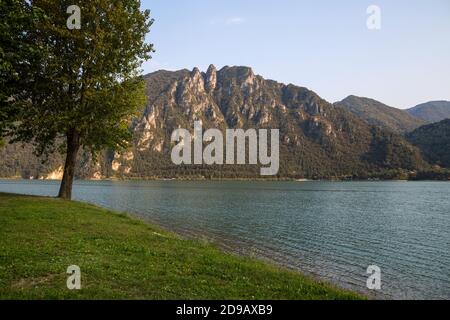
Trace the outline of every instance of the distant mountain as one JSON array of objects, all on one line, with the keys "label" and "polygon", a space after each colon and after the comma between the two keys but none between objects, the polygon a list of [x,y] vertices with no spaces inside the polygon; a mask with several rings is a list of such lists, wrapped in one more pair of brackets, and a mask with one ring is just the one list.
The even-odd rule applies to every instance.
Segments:
[{"label": "distant mountain", "polygon": [[420,149],[424,157],[430,164],[434,164],[443,167],[450,168],[450,119],[447,119],[440,122],[423,126],[408,134],[407,139],[414,145]]},{"label": "distant mountain", "polygon": [[[258,178],[260,166],[253,165],[193,166],[187,165],[177,166],[171,163],[170,155],[173,144],[169,139],[176,128],[185,128],[192,132],[194,121],[201,121],[204,129],[215,128],[222,130],[229,128],[275,128],[280,130],[280,164],[279,177],[304,178],[326,178],[365,177],[382,173],[391,170],[417,170],[426,165],[417,149],[411,145],[399,134],[372,126],[342,108],[335,107],[310,90],[290,84],[286,85],[257,76],[250,67],[224,67],[218,71],[212,64],[205,73],[199,70],[159,71],[146,75],[148,101],[140,116],[134,120],[131,129],[135,133],[131,149],[122,154],[104,154],[100,165],[93,165],[88,157],[83,157],[84,165],[79,166],[78,176],[141,178],[170,177],[241,178]],[[30,161],[29,152],[19,153],[9,146],[0,153],[0,176],[7,174],[23,175]],[[60,164],[55,159],[47,169],[34,165],[33,176],[38,177],[57,176]]]},{"label": "distant mountain", "polygon": [[349,111],[358,117],[373,125],[396,132],[402,133],[409,132],[426,123],[424,121],[414,117],[407,112],[396,108],[390,107],[378,101],[369,98],[359,97],[351,95],[341,101],[334,104],[335,106],[343,108]]},{"label": "distant mountain", "polygon": [[415,117],[423,120],[429,123],[433,123],[441,121],[450,118],[450,101],[433,101],[421,104],[414,107],[406,110],[409,113]]}]

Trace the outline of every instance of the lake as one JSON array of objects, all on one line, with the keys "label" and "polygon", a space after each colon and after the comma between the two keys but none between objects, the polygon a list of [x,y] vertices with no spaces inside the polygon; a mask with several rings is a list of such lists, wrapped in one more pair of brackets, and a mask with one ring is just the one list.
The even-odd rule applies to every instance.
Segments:
[{"label": "lake", "polygon": [[[269,182],[233,181],[76,181],[74,187],[74,199],[92,203],[133,214],[189,237],[203,238],[231,251],[272,261],[356,291],[366,293],[367,267],[374,264],[381,268],[382,287],[375,297],[399,299],[450,299],[450,182]],[[59,181],[0,180],[0,192],[6,192],[53,196],[57,194]]]}]

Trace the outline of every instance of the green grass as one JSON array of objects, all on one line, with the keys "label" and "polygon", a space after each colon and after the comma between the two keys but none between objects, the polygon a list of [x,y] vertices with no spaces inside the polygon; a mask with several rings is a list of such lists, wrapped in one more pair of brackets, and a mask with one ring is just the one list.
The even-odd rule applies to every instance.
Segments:
[{"label": "green grass", "polygon": [[[197,241],[183,239],[176,235],[127,216],[87,204],[48,198],[0,194],[0,299],[7,299],[356,299],[360,296],[308,278],[296,272],[287,270],[256,260],[225,253],[211,245]],[[68,290],[66,286],[67,275],[66,270],[69,265],[80,265],[82,290]]]}]

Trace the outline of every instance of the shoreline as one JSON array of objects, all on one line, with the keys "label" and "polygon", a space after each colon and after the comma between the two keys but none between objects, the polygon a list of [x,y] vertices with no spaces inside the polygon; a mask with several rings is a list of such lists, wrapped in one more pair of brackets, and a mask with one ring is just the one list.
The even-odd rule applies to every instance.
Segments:
[{"label": "shoreline", "polygon": [[[447,179],[377,179],[370,178],[366,179],[304,179],[282,178],[275,179],[267,178],[191,178],[167,178],[151,177],[131,178],[129,177],[125,178],[109,177],[111,178],[97,179],[76,179],[73,181],[112,181],[110,182],[119,181],[190,181],[196,182],[203,181],[212,181],[216,182],[225,181],[234,181],[277,182],[353,182],[428,182],[450,182],[450,177]],[[61,179],[28,179],[20,177],[0,177],[0,180],[22,181],[48,181],[61,182]]]},{"label": "shoreline", "polygon": [[[178,228],[159,221],[155,219],[135,213],[124,211],[123,213],[133,219],[144,223],[150,226],[155,226],[166,232],[174,234],[184,240],[196,241],[216,247],[224,253],[247,259],[254,259],[282,269],[284,269],[299,273],[311,279],[320,283],[327,283],[342,290],[347,290],[358,294],[370,300],[387,300],[392,299],[388,296],[380,293],[363,290],[359,290],[350,286],[346,286],[341,282],[329,280],[314,272],[308,271],[304,268],[299,268],[287,263],[272,258],[268,255],[255,254],[255,253],[247,250],[232,239],[228,238],[222,238],[216,237],[210,233],[198,230]],[[108,207],[102,206],[96,203],[86,201],[74,200],[70,201],[89,205],[100,209],[109,210],[118,213],[115,209]],[[17,194],[8,194],[15,196],[21,196],[54,199],[59,198],[48,196],[41,196]]]},{"label": "shoreline", "polygon": [[344,283],[335,281],[329,280],[314,272],[308,271],[304,268],[299,268],[279,260],[271,258],[269,255],[254,254],[253,252],[246,250],[231,239],[227,238],[219,239],[212,236],[205,232],[191,230],[191,232],[166,225],[150,218],[145,218],[136,214],[127,212],[133,219],[137,219],[151,225],[155,225],[164,230],[175,234],[181,237],[182,239],[198,241],[213,245],[225,253],[235,255],[239,257],[250,259],[255,259],[278,267],[284,269],[299,273],[318,282],[323,282],[328,283],[342,290],[348,290],[361,295],[370,300],[392,300],[392,298],[385,294],[374,292],[376,291],[359,290],[350,286],[345,286]]},{"label": "shoreline", "polygon": [[[111,298],[109,291],[102,288],[121,283],[120,292],[113,295],[115,300],[119,296],[126,298],[141,297],[159,300],[176,298],[193,299],[197,298],[234,299],[348,299],[371,298],[348,289],[343,289],[330,282],[259,259],[225,251],[214,243],[188,239],[157,224],[148,222],[130,213],[123,213],[78,201],[63,201],[50,197],[0,193],[0,217],[6,235],[0,240],[9,260],[28,261],[21,276],[22,265],[6,263],[14,269],[4,268],[0,273],[6,284],[10,283],[9,287],[0,288],[0,297],[18,298],[33,297],[48,298],[55,286],[59,285],[58,298]],[[88,278],[94,291],[87,289],[76,292],[64,289],[65,283],[63,269],[66,264],[87,260],[80,268],[85,271],[85,264],[90,263]],[[167,281],[173,289],[167,292],[155,292],[154,281]],[[50,257],[40,261],[39,268],[35,272],[28,270],[26,266],[34,266],[33,257]],[[24,284],[43,278],[47,279],[32,289],[24,290]],[[155,274],[157,280],[151,280],[145,274],[154,272],[155,267],[161,270]],[[116,274],[113,278],[101,276],[107,271]],[[35,244],[29,246],[26,239],[34,239]],[[48,241],[57,241],[58,246],[51,245]],[[102,261],[108,261],[106,271]],[[84,248],[90,248],[86,256]],[[95,281],[96,273],[101,277]],[[43,270],[42,263],[48,264]],[[143,276],[149,281],[141,281]],[[142,286],[141,291],[134,286]],[[53,219],[49,225],[47,219]]]}]

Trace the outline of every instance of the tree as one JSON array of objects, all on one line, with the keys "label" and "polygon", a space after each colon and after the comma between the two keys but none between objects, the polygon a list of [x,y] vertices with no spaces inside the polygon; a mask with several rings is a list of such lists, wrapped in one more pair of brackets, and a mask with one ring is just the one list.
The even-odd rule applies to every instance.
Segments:
[{"label": "tree", "polygon": [[43,13],[36,8],[31,7],[27,1],[19,0],[2,0],[0,3],[0,147],[4,141],[2,139],[8,131],[9,125],[14,121],[17,110],[15,110],[11,98],[20,93],[22,89],[21,82],[19,78],[19,69],[22,69],[22,73],[31,73],[32,66],[27,62],[36,58],[41,52],[36,47],[31,44],[24,41],[26,34],[35,27],[33,22],[39,17],[43,17]]},{"label": "tree", "polygon": [[90,150],[93,155],[104,149],[116,150],[126,148],[131,137],[129,126],[139,107],[145,106],[145,87],[143,79],[139,76],[141,63],[148,58],[153,50],[152,45],[145,42],[145,37],[153,23],[148,10],[141,12],[139,0],[100,0],[80,1],[78,5],[81,19],[79,28],[69,28],[68,20],[72,22],[73,1],[35,0],[30,2],[32,8],[39,8],[47,17],[38,20],[34,29],[26,33],[25,42],[39,47],[42,54],[30,62],[34,67],[32,74],[23,69],[19,76],[25,88],[14,97],[14,105],[18,112],[17,119],[12,129],[13,141],[22,141],[34,143],[38,155],[47,154],[57,149],[66,154],[63,177],[58,197],[66,199],[71,198],[75,166],[78,152],[82,148]]}]

